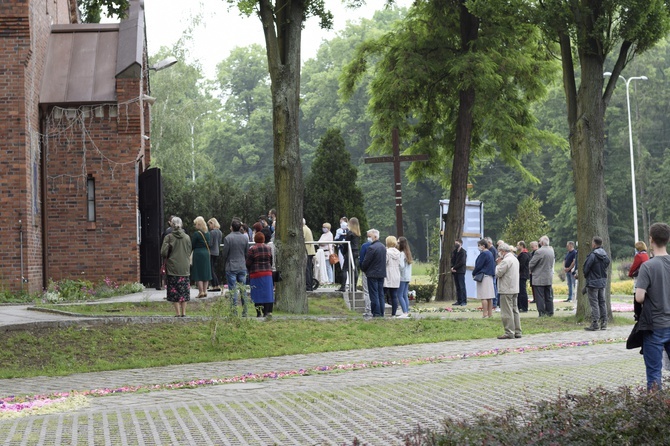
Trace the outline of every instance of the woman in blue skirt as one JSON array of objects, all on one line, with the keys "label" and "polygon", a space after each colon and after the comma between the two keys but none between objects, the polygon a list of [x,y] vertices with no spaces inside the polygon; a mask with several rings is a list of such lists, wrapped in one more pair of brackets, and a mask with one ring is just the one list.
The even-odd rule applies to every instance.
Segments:
[{"label": "woman in blue skirt", "polygon": [[251,288],[251,298],[256,308],[257,313],[257,317],[270,317],[272,313],[274,298],[273,290],[272,267],[272,250],[271,246],[265,244],[265,235],[261,232],[256,232],[254,239],[255,244],[248,250],[246,264],[249,275]]}]

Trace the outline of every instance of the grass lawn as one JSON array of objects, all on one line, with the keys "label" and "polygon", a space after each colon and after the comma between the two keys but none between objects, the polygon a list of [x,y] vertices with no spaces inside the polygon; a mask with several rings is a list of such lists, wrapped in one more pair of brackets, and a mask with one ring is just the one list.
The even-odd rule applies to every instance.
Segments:
[{"label": "grass lawn", "polygon": [[[270,321],[234,317],[222,320],[214,337],[210,320],[168,319],[163,323],[38,329],[5,333],[0,341],[0,378],[67,375],[73,373],[159,366],[321,352],[470,339],[495,338],[502,330],[499,316],[492,319],[482,319],[476,309],[478,303],[472,302],[467,309],[438,314],[447,318],[429,317],[364,321],[360,316],[353,316],[344,306],[341,299],[316,298],[309,301],[313,315],[340,316],[334,319],[312,318],[282,318],[279,313]],[[64,307],[79,313],[115,315],[125,314],[142,315],[172,314],[171,305],[166,302],[151,303],[74,305]],[[557,301],[556,317],[539,319],[535,313],[524,314],[522,324],[524,334],[531,334],[584,329],[584,324],[577,324],[569,311],[561,311],[562,305]],[[188,305],[189,315],[208,315],[217,308],[211,303],[198,302]],[[450,308],[450,302],[434,302],[414,308],[418,311]],[[613,325],[632,324],[632,318],[625,315],[615,317]]]}]

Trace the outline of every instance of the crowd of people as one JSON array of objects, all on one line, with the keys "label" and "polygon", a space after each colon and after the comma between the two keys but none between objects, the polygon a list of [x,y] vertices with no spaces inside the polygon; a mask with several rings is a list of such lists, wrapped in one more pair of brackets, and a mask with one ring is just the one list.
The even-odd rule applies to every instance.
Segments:
[{"label": "crowd of people", "polygon": [[[223,238],[219,222],[213,217],[206,222],[200,215],[193,222],[195,230],[190,236],[184,231],[182,219],[171,215],[163,240],[161,251],[168,301],[172,303],[177,317],[185,317],[192,281],[197,285],[199,298],[207,297],[208,291],[221,291],[216,269],[218,259],[223,263],[231,303],[236,312],[238,297],[241,302],[243,316],[249,315],[245,286],[250,285],[250,297],[258,317],[271,317],[274,303],[274,256],[273,247],[276,213],[272,210],[249,228],[237,217],[231,221],[229,234]],[[412,272],[412,254],[407,238],[389,235],[382,244],[379,231],[373,228],[367,231],[367,240],[361,244],[360,224],[357,218],[342,217],[334,236],[330,222],[323,222],[320,239],[314,244],[312,234],[304,219],[303,224],[308,270],[308,290],[315,272],[323,281],[334,282],[336,278],[336,266],[339,266],[340,291],[346,291],[348,286],[355,289],[360,275],[365,303],[365,318],[384,317],[387,301],[391,303],[391,315],[400,318],[410,317],[408,290]],[[472,274],[476,284],[476,299],[481,300],[482,316],[489,319],[495,311],[500,311],[504,332],[498,339],[522,338],[520,313],[527,312],[529,303],[535,303],[540,317],[554,316],[553,283],[555,255],[548,236],[542,236],[539,240],[530,242],[528,251],[524,240],[512,246],[500,240],[495,246],[490,238],[480,239],[477,244],[479,251]],[[670,353],[670,257],[667,252],[667,245],[670,240],[670,226],[664,223],[654,223],[649,230],[652,259],[647,252],[647,245],[640,240],[635,244],[636,254],[628,275],[634,279],[635,313],[639,331],[643,333],[642,349],[647,373],[647,385],[650,390],[660,388],[663,352]],[[580,294],[587,296],[591,311],[591,324],[584,329],[591,331],[607,329],[608,319],[605,297],[605,290],[610,259],[599,236],[591,238],[591,250],[582,266],[585,283]],[[459,238],[451,254],[451,270],[455,285],[456,306],[468,305],[465,281],[467,254]],[[576,300],[577,249],[574,242],[569,241],[563,263],[568,289],[567,303]],[[529,280],[532,293],[530,302],[526,289]]]},{"label": "crowd of people", "polygon": [[318,250],[313,249],[311,231],[303,219],[303,225],[308,259],[307,266],[307,289],[309,290],[313,275],[322,283],[334,283],[338,281],[340,286],[336,291],[345,292],[351,289],[356,289],[360,276],[365,304],[364,318],[384,317],[387,300],[391,306],[391,316],[401,318],[409,318],[409,283],[411,279],[413,258],[408,240],[404,237],[388,236],[383,244],[379,239],[379,231],[371,229],[366,233],[367,240],[361,244],[361,232],[359,220],[355,217],[350,218],[342,217],[333,236],[332,226],[328,221],[322,224],[322,234],[316,243]]},{"label": "crowd of people", "polygon": [[[477,242],[479,253],[476,259],[472,275],[476,283],[476,298],[481,301],[483,317],[489,319],[494,311],[500,311],[505,333],[499,339],[522,338],[519,313],[528,312],[528,303],[535,303],[540,317],[552,317],[554,313],[553,278],[554,274],[555,254],[548,236],[544,235],[539,240],[530,242],[530,252],[526,247],[526,241],[520,241],[513,247],[500,239],[495,246],[490,238],[483,238]],[[582,293],[588,296],[591,309],[592,322],[586,330],[605,330],[607,326],[607,312],[605,307],[604,290],[607,280],[607,270],[610,260],[606,252],[602,247],[603,240],[597,236],[592,239],[592,251],[587,257],[583,269],[586,283]],[[456,299],[455,306],[467,305],[465,286],[465,266],[467,259],[467,252],[462,248],[463,241],[457,239],[451,257],[452,271],[456,290]],[[577,252],[574,241],[568,241],[566,245],[567,250],[563,263],[563,268],[568,286],[568,297],[565,302],[571,302],[575,299],[577,266]],[[527,290],[529,280],[533,299],[529,301]],[[646,249],[644,243],[638,242]],[[643,263],[642,256],[638,262]]]},{"label": "crowd of people", "polygon": [[267,216],[262,216],[251,228],[238,218],[233,218],[230,225],[230,231],[224,238],[217,218],[211,218],[206,222],[202,216],[196,217],[193,222],[195,230],[190,236],[184,231],[182,219],[176,216],[169,217],[160,252],[163,259],[162,273],[164,277],[166,290],[166,299],[174,305],[176,317],[184,317],[186,313],[186,305],[190,300],[191,283],[196,284],[198,291],[197,298],[206,298],[209,292],[221,292],[221,284],[216,272],[218,262],[222,264],[225,273],[232,309],[237,312],[238,299],[242,305],[242,317],[248,316],[248,300],[246,296],[246,287],[250,284],[250,297],[256,310],[258,317],[271,317],[274,303],[274,289],[273,276],[274,264],[273,247],[276,212],[271,209]]}]

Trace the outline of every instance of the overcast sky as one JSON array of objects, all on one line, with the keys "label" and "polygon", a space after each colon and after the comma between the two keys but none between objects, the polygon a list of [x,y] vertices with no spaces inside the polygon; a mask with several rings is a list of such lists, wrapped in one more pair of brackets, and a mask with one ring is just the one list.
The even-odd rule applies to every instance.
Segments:
[{"label": "overcast sky", "polygon": [[[194,56],[201,61],[206,77],[214,78],[216,64],[226,58],[232,49],[239,46],[246,46],[253,43],[265,45],[260,20],[255,16],[247,18],[240,15],[236,8],[229,10],[226,0],[145,0],[145,11],[149,54],[153,55],[163,46],[171,46],[176,42],[196,14],[203,12],[204,22],[194,34],[195,47],[191,49]],[[302,55],[303,61],[315,56],[320,43],[335,36],[336,31],[343,29],[347,21],[357,21],[362,17],[371,18],[375,11],[383,8],[386,0],[367,0],[366,6],[353,10],[344,7],[341,0],[326,0],[326,6],[335,14],[334,31],[328,32],[319,28],[317,18],[309,18],[302,35]],[[412,0],[395,0],[398,6],[409,6]]]}]

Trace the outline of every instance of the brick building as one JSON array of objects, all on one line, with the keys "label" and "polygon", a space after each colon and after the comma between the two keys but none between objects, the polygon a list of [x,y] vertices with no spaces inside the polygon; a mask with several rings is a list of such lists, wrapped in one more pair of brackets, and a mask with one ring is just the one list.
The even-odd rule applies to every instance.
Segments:
[{"label": "brick building", "polygon": [[143,0],[132,0],[128,16],[118,24],[91,25],[79,23],[76,0],[1,0],[0,5],[0,116],[0,226],[5,234],[0,240],[0,287],[38,292],[51,280],[74,277],[97,280],[109,277],[117,282],[152,281],[145,278],[158,268],[157,247],[162,219],[160,177],[156,169],[148,169],[150,158],[149,135],[150,105],[147,101],[148,72],[144,23]]}]

